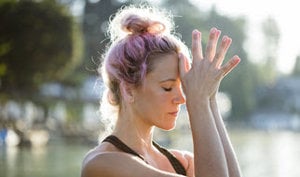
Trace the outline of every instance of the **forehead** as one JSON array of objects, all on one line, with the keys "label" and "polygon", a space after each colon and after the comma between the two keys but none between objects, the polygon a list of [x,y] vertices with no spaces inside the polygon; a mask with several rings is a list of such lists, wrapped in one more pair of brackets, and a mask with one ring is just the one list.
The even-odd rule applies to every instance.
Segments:
[{"label": "forehead", "polygon": [[161,81],[165,79],[176,79],[178,76],[178,57],[176,53],[173,53],[169,54],[157,55],[153,62],[153,68],[151,72],[147,74],[147,77],[145,78]]}]

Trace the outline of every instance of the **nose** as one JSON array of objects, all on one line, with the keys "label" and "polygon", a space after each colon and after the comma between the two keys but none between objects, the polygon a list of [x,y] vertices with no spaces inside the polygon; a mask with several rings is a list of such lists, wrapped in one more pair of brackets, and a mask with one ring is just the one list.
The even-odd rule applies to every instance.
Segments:
[{"label": "nose", "polygon": [[185,103],[186,99],[185,101],[185,98],[183,94],[183,92],[180,86],[177,90],[176,88],[177,92],[176,90],[176,95],[173,101],[173,103],[177,104],[181,104]]}]

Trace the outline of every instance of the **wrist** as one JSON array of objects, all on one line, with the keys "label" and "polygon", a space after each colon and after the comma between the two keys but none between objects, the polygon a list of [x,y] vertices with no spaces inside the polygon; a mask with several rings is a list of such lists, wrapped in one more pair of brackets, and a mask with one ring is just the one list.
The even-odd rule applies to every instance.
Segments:
[{"label": "wrist", "polygon": [[214,95],[212,98],[211,96],[209,100],[210,102],[211,103],[217,103],[217,99]]},{"label": "wrist", "polygon": [[201,95],[188,95],[190,96],[186,96],[186,103],[189,104],[187,103],[196,104],[204,104],[209,103],[211,99],[210,98],[209,96]]},{"label": "wrist", "polygon": [[186,100],[186,105],[189,110],[198,110],[205,109],[205,108],[210,106],[210,101],[209,97],[199,97],[193,96],[195,97],[187,97]]}]

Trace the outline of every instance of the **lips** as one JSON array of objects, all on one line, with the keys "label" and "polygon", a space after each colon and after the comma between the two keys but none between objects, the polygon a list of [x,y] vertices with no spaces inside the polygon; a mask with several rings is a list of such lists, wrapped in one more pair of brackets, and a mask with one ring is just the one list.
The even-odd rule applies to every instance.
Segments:
[{"label": "lips", "polygon": [[176,111],[168,113],[173,116],[177,116],[178,115],[178,111]]}]

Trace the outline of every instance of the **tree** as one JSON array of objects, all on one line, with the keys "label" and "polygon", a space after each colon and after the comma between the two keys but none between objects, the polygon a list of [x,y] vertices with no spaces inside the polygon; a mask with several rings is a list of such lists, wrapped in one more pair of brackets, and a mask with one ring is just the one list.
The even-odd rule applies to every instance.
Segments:
[{"label": "tree", "polygon": [[63,8],[53,0],[47,0],[38,2],[32,1],[8,1],[0,4],[0,19],[1,23],[0,30],[0,79],[1,83],[0,88],[1,92],[12,95],[25,96],[29,96],[37,91],[40,85],[46,82],[55,81],[61,81],[68,76],[79,60],[80,56],[74,56],[74,45],[77,44],[73,39],[74,28],[72,18]]},{"label": "tree", "polygon": [[96,75],[96,70],[99,64],[99,58],[104,51],[106,50],[106,46],[109,41],[106,35],[106,33],[110,16],[117,12],[117,11],[122,5],[126,4],[116,0],[102,0],[95,3],[85,0],[85,4],[83,16],[83,29],[85,45],[84,46],[85,52],[85,56],[82,64],[80,68],[78,68],[79,72],[85,73],[88,75]]},{"label": "tree", "polygon": [[203,26],[205,14],[195,6],[189,1],[175,0],[164,0],[160,5],[171,12],[174,18],[175,24],[175,28],[176,26],[175,32],[178,33],[187,46],[190,47],[192,42],[191,38],[191,34],[194,29],[199,29],[202,33],[207,34],[207,30],[204,25]]}]

